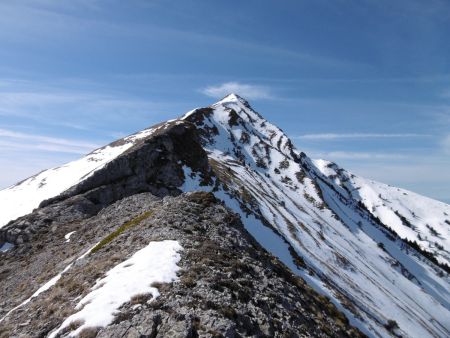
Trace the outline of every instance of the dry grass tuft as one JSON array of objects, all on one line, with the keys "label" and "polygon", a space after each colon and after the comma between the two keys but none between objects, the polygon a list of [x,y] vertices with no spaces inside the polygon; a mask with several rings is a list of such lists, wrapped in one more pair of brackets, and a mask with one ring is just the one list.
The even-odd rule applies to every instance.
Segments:
[{"label": "dry grass tuft", "polygon": [[94,338],[96,337],[98,332],[100,328],[96,327],[89,327],[84,329],[79,333],[78,338]]},{"label": "dry grass tuft", "polygon": [[143,304],[147,302],[147,301],[153,297],[151,293],[146,293],[142,294],[139,294],[135,295],[131,298],[130,303],[134,305],[137,304]]}]

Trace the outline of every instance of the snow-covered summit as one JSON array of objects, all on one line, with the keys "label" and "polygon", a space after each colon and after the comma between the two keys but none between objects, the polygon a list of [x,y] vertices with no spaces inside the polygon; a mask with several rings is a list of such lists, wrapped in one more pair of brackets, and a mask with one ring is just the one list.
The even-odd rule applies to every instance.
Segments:
[{"label": "snow-covered summit", "polygon": [[[370,195],[371,203],[382,205],[390,198],[399,205],[403,193],[393,195],[394,188],[383,193],[368,193],[376,188],[369,180],[359,180],[347,189],[354,192],[349,194],[332,180],[333,176],[327,163],[313,160],[297,149],[283,131],[266,120],[245,101],[234,95],[230,95],[208,108],[199,109],[184,118],[197,125],[212,168],[226,186],[226,192],[215,193],[226,200],[230,196],[238,200],[238,204],[227,203],[241,214],[247,228],[258,240],[295,270],[292,260],[297,264],[297,272],[311,284],[332,298],[351,319],[352,323],[371,336],[388,336],[392,333],[382,325],[394,319],[399,325],[398,333],[407,336],[445,336],[450,334],[450,299],[448,271],[443,270],[429,254],[438,252],[428,247],[416,248],[403,241],[404,235],[395,219],[382,218],[374,209],[361,205]],[[446,239],[439,242],[444,247],[437,258],[442,264],[449,248],[445,241],[450,238],[445,223],[448,206],[415,194],[413,205],[433,205],[428,211],[424,208],[417,212],[417,218],[422,220],[417,229],[424,230],[427,224]],[[281,249],[285,244],[276,241],[276,236],[262,233],[263,224],[268,225],[287,243],[286,249]],[[360,202],[355,191],[363,192],[367,197]],[[405,210],[399,210],[400,220]],[[404,205],[413,202],[405,199]],[[423,318],[433,318],[424,322]]]},{"label": "snow-covered summit", "polygon": [[250,107],[249,103],[246,99],[235,93],[230,93],[214,104],[213,105],[213,106],[218,105],[230,103],[240,103],[244,105],[245,106]]}]

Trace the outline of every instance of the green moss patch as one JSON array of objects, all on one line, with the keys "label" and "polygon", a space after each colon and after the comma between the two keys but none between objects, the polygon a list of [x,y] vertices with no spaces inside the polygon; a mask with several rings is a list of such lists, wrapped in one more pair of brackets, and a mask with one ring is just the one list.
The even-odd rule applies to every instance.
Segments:
[{"label": "green moss patch", "polygon": [[124,232],[129,228],[133,226],[138,224],[149,217],[150,217],[153,212],[154,211],[148,211],[127,222],[122,225],[103,239],[91,250],[91,253],[94,253],[98,251]]}]

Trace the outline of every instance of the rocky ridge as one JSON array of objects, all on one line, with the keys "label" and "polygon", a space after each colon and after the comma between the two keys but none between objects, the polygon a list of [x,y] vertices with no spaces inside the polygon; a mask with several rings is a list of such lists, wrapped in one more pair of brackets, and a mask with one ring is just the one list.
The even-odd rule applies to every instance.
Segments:
[{"label": "rocky ridge", "polygon": [[[61,221],[50,236],[44,232],[30,238],[26,249],[19,247],[14,253],[2,254],[0,265],[2,310],[0,316],[4,316],[6,311],[29,297],[37,288],[93,245],[125,223],[148,211],[148,217],[131,227],[107,244],[78,261],[49,289],[28,303],[12,312],[1,322],[0,337],[46,337],[73,311],[77,302],[107,270],[149,242],[170,239],[177,239],[183,248],[179,280],[171,284],[156,285],[162,295],[154,300],[147,295],[137,295],[120,307],[112,324],[104,328],[97,327],[86,329],[79,336],[88,337],[232,337],[362,337],[361,333],[350,326],[345,316],[325,297],[319,295],[285,267],[279,260],[268,253],[247,233],[236,214],[232,213],[210,193],[195,192],[173,197],[157,197],[149,193],[136,194],[113,203],[94,216],[66,223]],[[69,242],[64,240],[64,234],[75,231]],[[61,335],[65,336],[77,327],[77,322]],[[68,212],[64,202],[53,206]]]}]

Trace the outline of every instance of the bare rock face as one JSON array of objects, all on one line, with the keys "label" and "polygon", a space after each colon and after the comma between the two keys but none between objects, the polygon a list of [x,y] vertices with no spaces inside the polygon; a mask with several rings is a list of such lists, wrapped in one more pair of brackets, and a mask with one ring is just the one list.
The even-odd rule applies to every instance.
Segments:
[{"label": "bare rock face", "polygon": [[27,242],[38,233],[46,234],[53,232],[58,225],[62,223],[68,223],[80,221],[96,214],[102,209],[102,206],[94,203],[83,195],[77,195],[57,203],[51,204],[43,208],[38,209],[31,214],[22,217],[10,223],[0,230],[0,242],[7,242],[17,244],[19,250],[26,250],[28,247]]},{"label": "bare rock face", "polygon": [[109,163],[79,184],[57,196],[42,202],[38,211],[20,218],[0,229],[0,243],[5,242],[20,244],[26,242],[40,230],[51,228],[52,224],[60,222],[73,222],[92,216],[115,201],[137,193],[150,192],[157,196],[175,196],[181,193],[180,187],[185,180],[183,166],[191,168],[202,175],[205,184],[210,183],[210,172],[207,156],[200,143],[196,128],[190,122],[180,122],[166,125],[163,129],[142,140],[123,154]]},{"label": "bare rock face", "polygon": [[206,175],[209,171],[207,155],[201,146],[196,127],[189,122],[177,121],[177,123],[166,124],[161,130],[144,139],[120,156],[112,161],[79,184],[56,197],[42,202],[41,207],[77,194],[84,194],[95,203],[104,206],[124,197],[141,192],[150,192],[157,196],[176,195],[180,193],[179,187],[184,181],[183,164]]},{"label": "bare rock face", "polygon": [[[2,280],[0,317],[26,299],[41,285],[75,261],[71,268],[64,273],[56,284],[22,307],[9,314],[1,324],[0,337],[45,337],[72,313],[81,296],[85,295],[103,274],[151,241],[178,240],[182,246],[179,279],[173,283],[156,285],[161,295],[155,300],[145,294],[134,297],[120,307],[113,322],[106,327],[84,329],[83,336],[117,337],[361,337],[361,333],[350,326],[346,318],[324,297],[317,294],[300,278],[294,275],[277,259],[265,251],[245,230],[238,216],[230,211],[210,193],[194,192],[174,197],[168,196],[161,198],[148,193],[137,194],[117,201],[94,216],[73,222],[58,221],[59,225],[50,236],[40,233],[30,238],[27,250],[16,250],[8,254],[2,254],[0,261],[0,275]],[[83,260],[76,260],[83,252],[122,225],[144,213],[148,216],[140,222],[132,226]],[[63,238],[68,231],[75,231],[68,243]]]}]

